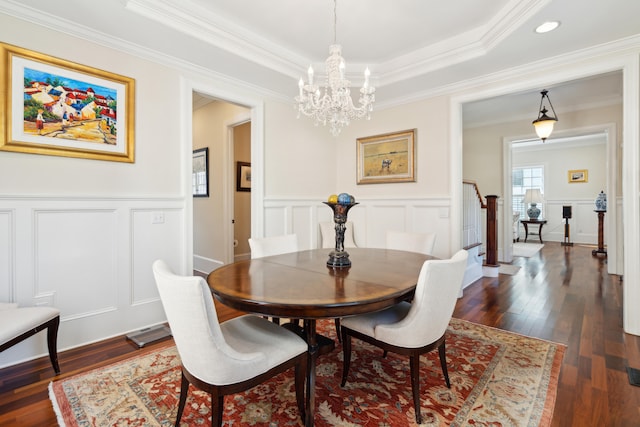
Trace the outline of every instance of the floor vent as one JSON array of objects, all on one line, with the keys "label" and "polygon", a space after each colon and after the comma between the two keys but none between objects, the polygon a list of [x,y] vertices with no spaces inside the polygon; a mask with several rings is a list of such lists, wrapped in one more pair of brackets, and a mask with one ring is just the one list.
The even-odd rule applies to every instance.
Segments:
[{"label": "floor vent", "polygon": [[170,338],[172,336],[171,331],[169,327],[164,325],[159,325],[147,328],[141,330],[127,335],[126,338],[136,344],[139,349],[150,343]]},{"label": "floor vent", "polygon": [[627,370],[630,384],[636,386],[640,386],[640,370],[634,368],[628,367],[627,366]]}]

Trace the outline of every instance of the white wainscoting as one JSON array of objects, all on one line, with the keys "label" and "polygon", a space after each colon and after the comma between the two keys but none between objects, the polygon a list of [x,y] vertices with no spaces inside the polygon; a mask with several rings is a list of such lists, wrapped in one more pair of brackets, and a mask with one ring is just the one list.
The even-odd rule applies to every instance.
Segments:
[{"label": "white wainscoting", "polygon": [[[41,305],[58,307],[61,311],[58,347],[60,351],[140,329],[166,320],[158,297],[151,269],[152,261],[163,257],[176,271],[185,272],[186,265],[184,200],[180,199],[97,199],[37,197],[12,198],[3,196],[0,200],[0,300],[17,302],[24,306]],[[47,354],[45,334],[41,333],[0,354],[0,368]]]},{"label": "white wainscoting", "polygon": [[[354,223],[354,238],[357,245],[363,247],[385,247],[386,230],[394,230],[436,233],[434,256],[447,257],[451,255],[451,235],[450,198],[408,198],[406,199],[359,199],[357,205],[351,208],[347,218]],[[265,200],[265,235],[269,236],[293,233],[298,235],[299,247],[303,249],[316,248],[322,246],[318,222],[333,221],[332,210],[317,199],[294,199],[272,198]]]}]

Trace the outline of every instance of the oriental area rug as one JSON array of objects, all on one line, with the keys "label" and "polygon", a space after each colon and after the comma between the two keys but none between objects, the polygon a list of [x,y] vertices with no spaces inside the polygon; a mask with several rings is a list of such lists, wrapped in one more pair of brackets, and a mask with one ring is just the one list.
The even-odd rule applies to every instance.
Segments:
[{"label": "oriental area rug", "polygon": [[[550,426],[553,413],[560,369],[565,349],[564,345],[527,337],[452,318],[447,335],[447,358],[451,389],[446,387],[436,350],[421,358],[421,410],[425,426]],[[53,382],[49,386],[50,397],[61,426],[174,426],[180,387],[180,359],[174,346],[168,346],[112,365]],[[345,388],[340,387],[342,364],[341,346],[336,340],[336,350],[318,358],[317,366],[315,426],[362,426],[391,427],[416,425],[411,390],[408,359],[390,353],[384,359],[381,351],[354,338],[352,344],[353,352],[349,378]],[[225,397],[223,426],[253,426],[266,427],[303,426],[296,406],[292,370],[243,393]],[[191,386],[181,426],[210,425],[211,408],[209,396]],[[318,331],[335,339],[333,321],[318,321]]]}]

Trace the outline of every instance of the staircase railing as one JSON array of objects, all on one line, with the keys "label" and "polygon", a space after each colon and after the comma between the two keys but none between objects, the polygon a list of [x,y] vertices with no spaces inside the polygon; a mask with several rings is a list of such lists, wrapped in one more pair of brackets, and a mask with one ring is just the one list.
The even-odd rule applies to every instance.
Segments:
[{"label": "staircase railing", "polygon": [[486,202],[482,197],[476,182],[468,180],[463,180],[463,248],[468,249],[483,244],[482,225],[482,209],[486,209],[486,239],[485,264],[488,266],[498,266],[498,251],[497,202],[497,196],[493,195],[486,196]]}]

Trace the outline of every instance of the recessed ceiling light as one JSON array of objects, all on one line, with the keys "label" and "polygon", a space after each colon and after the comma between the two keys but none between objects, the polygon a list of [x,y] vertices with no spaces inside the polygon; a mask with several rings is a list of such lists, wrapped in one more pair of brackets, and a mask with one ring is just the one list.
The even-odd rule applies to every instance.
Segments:
[{"label": "recessed ceiling light", "polygon": [[542,33],[546,33],[554,30],[560,25],[560,21],[547,21],[540,25],[535,29],[535,32],[540,34]]}]

